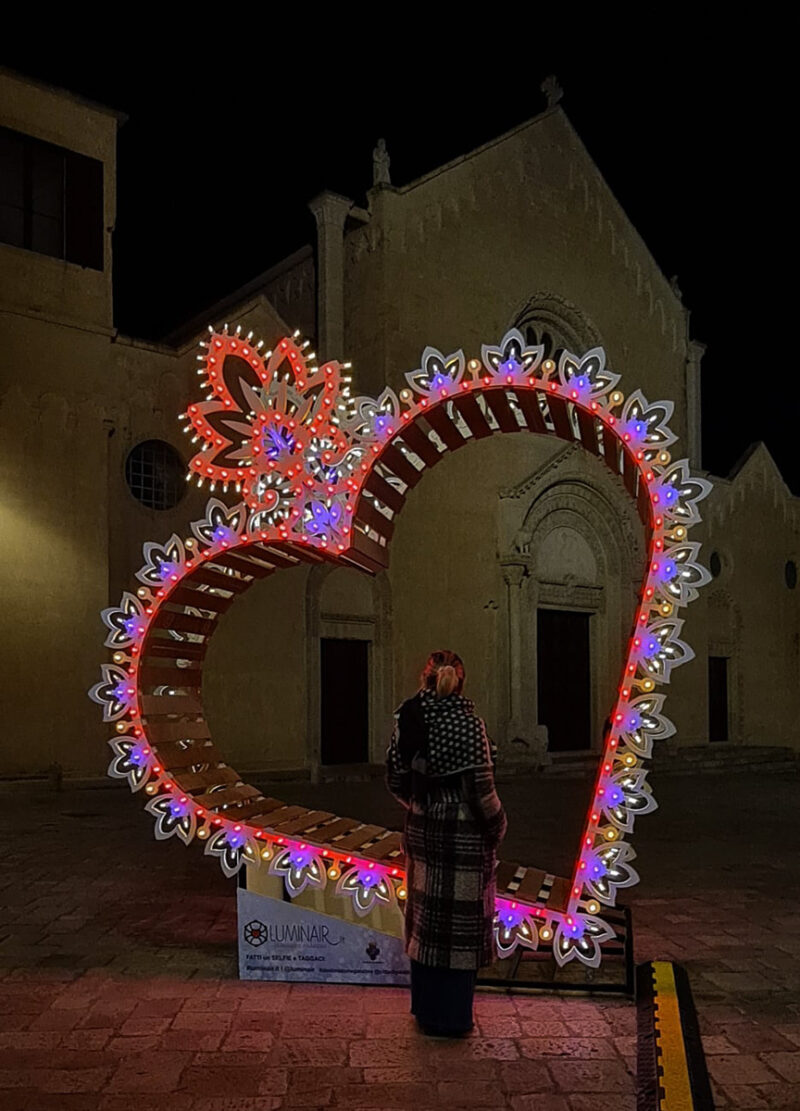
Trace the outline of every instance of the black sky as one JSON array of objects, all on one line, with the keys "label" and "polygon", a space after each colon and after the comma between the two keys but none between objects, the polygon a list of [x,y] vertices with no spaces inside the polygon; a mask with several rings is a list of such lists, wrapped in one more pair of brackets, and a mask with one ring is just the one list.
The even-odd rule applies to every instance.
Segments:
[{"label": "black sky", "polygon": [[[704,364],[704,466],[724,476],[753,440],[765,440],[794,493],[800,493],[794,426],[800,412],[796,389],[771,390],[774,351],[789,347],[794,316],[788,256],[794,251],[788,158],[792,70],[777,63],[780,34],[727,25],[724,41],[713,27],[701,40],[694,25],[680,25],[669,43],[660,35],[639,45],[581,52],[559,35],[527,56],[513,35],[493,52],[490,33],[480,47],[387,54],[384,39],[327,50],[266,48],[257,59],[224,37],[196,49],[189,44],[148,57],[133,49],[127,57],[91,49],[45,54],[40,47],[3,51],[3,64],[128,113],[119,137],[118,211],[115,250],[116,324],[125,333],[156,339],[314,237],[306,201],[326,187],[362,201],[371,181],[371,152],[377,136],[386,136],[395,184],[404,183],[528,119],[544,107],[539,82],[554,71],[565,89],[563,106],[598,166],[668,278],[677,273],[696,338],[709,345]],[[622,368],[627,381],[635,379],[635,368]]]}]

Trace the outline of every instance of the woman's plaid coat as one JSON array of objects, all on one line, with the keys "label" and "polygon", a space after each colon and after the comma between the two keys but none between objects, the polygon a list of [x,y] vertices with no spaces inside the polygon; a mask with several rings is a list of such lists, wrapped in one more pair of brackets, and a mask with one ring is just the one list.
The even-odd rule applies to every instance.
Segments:
[{"label": "woman's plaid coat", "polygon": [[[440,701],[449,704],[447,718],[437,714],[430,698],[422,697],[426,712],[420,714],[420,695],[403,704],[396,716],[396,726],[387,760],[387,782],[390,790],[407,810],[404,835],[408,892],[405,917],[406,950],[410,958],[426,966],[474,971],[494,961],[493,937],[496,849],[506,830],[506,817],[495,789],[491,751],[482,720],[473,715],[471,702],[455,694]],[[441,756],[443,746],[448,755],[433,762],[439,766],[461,765],[462,771],[433,776],[421,771],[431,761],[409,760],[409,737],[415,733],[424,733],[428,756]],[[476,722],[480,730],[482,753],[479,766],[464,767],[464,762],[474,759]]]}]

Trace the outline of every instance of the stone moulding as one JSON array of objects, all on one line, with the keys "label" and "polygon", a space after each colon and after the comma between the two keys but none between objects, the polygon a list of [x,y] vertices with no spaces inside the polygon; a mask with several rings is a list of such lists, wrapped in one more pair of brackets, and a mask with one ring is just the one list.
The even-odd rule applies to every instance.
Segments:
[{"label": "stone moulding", "polygon": [[119,604],[102,611],[112,658],[90,693],[114,728],[110,774],[145,792],[157,839],[200,840],[231,877],[244,865],[283,874],[289,895],[333,881],[359,914],[405,898],[405,875],[398,833],[270,799],[241,780],[212,742],[201,704],[202,667],[207,645],[223,614],[255,581],[288,567],[325,561],[375,574],[386,568],[393,529],[409,491],[446,453],[497,432],[550,434],[580,445],[604,461],[635,502],[645,531],[647,558],[626,659],[608,721],[592,800],[576,850],[572,875],[561,880],[542,870],[500,865],[510,873],[497,888],[497,952],[551,946],[559,965],[575,959],[595,968],[613,931],[597,912],[615,903],[616,891],[637,882],[629,839],[635,818],[656,808],[646,777],[653,743],[675,732],[662,712],[664,694],[655,692],[693,653],[681,638],[680,611],[709,579],[687,530],[700,520],[696,504],[709,493],[710,483],[691,474],[686,460],[672,461],[671,402],[649,403],[638,390],[625,400],[599,346],[579,356],[566,350],[549,360],[515,328],[472,358],[427,347],[400,394],[387,387],[377,398],[350,395],[349,365],[331,361],[319,367],[297,335],[282,339],[273,352],[226,326],[202,340],[199,370],[205,399],[188,406],[185,429],[200,447],[191,462],[189,478],[230,495],[231,504],[211,495],[204,519],[191,523],[191,536],[146,543],[137,592],[125,592]]}]

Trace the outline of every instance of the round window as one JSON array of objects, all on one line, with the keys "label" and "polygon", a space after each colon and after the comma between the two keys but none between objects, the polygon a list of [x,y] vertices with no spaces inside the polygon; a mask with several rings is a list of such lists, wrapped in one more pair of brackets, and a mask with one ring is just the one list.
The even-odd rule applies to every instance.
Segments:
[{"label": "round window", "polygon": [[709,568],[711,573],[714,578],[718,577],[721,573],[723,565],[720,555],[717,551],[712,551],[709,561]]},{"label": "round window", "polygon": [[786,584],[789,589],[796,589],[798,578],[798,571],[796,562],[793,560],[788,560],[785,565],[784,571]]},{"label": "round window", "polygon": [[186,489],[186,466],[175,448],[167,442],[158,440],[147,440],[135,446],[128,455],[125,466],[125,476],[130,491],[139,502],[150,509],[163,510],[171,509],[178,504]]}]

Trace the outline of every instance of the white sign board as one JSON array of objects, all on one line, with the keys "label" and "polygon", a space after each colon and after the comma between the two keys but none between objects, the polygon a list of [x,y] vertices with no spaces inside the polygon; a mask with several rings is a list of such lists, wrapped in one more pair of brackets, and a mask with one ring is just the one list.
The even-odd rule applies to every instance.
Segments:
[{"label": "white sign board", "polygon": [[410,981],[409,964],[401,939],[352,923],[239,888],[238,893],[238,922],[239,974],[241,979],[251,980],[408,985]]}]

